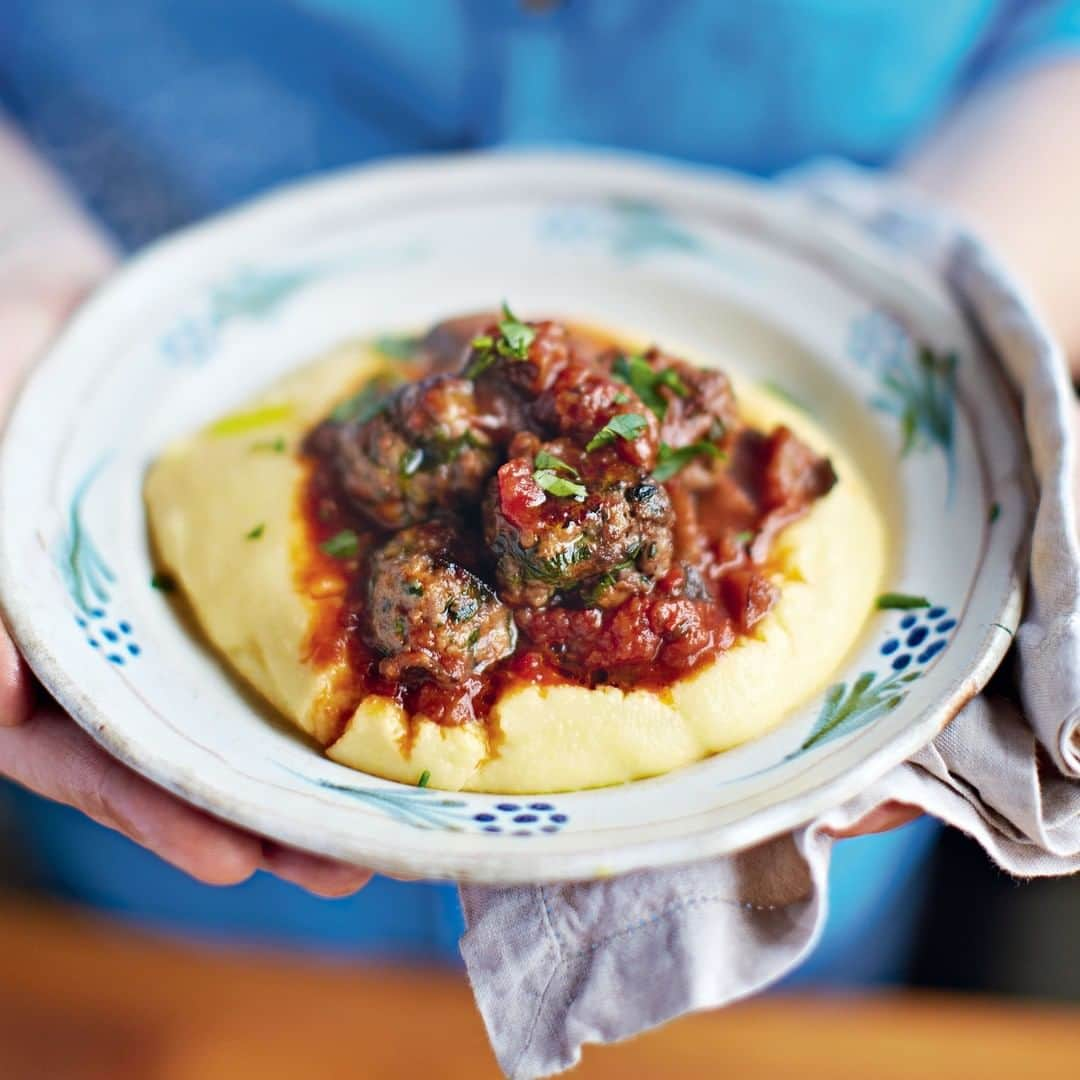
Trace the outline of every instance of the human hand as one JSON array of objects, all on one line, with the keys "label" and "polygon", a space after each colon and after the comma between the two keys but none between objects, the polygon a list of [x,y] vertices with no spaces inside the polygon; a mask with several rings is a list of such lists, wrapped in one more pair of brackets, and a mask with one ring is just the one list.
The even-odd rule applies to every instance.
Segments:
[{"label": "human hand", "polygon": [[36,683],[7,633],[0,627],[0,774],[46,797],[78,809],[102,825],[115,829],[203,883],[218,885],[239,884],[261,868],[323,897],[341,897],[361,889],[371,877],[370,872],[283,846],[224,823],[163,790],[120,763],[96,744]]}]

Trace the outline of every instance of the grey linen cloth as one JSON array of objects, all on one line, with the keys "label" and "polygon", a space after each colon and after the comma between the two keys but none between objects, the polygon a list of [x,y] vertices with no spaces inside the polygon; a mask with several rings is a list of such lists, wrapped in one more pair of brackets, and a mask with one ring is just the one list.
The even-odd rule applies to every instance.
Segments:
[{"label": "grey linen cloth", "polygon": [[973,236],[897,187],[841,166],[814,168],[793,180],[794,197],[813,199],[823,212],[844,214],[889,243],[919,257],[941,277],[998,359],[1020,396],[1039,501],[1033,530],[1028,599],[1013,651],[1015,683],[973,699],[934,741],[858,796],[796,831],[742,853],[693,865],[586,883],[494,889],[463,886],[461,894],[468,927],[460,947],[499,1065],[514,1080],[551,1075],[577,1063],[583,1043],[618,1041],[687,1012],[718,1007],[760,991],[792,970],[814,949],[825,923],[832,836],[891,799],[909,803],[974,837],[1001,868],[1022,878],[1080,871],[1080,560],[1076,536],[1076,480],[1070,424],[1075,406],[1060,352],[1016,283]]}]

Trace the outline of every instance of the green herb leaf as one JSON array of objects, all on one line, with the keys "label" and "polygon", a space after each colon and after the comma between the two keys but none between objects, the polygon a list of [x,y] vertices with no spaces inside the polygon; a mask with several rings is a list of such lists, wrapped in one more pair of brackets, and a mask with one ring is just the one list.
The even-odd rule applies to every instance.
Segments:
[{"label": "green herb leaf", "polygon": [[402,380],[398,377],[382,375],[373,379],[354,395],[339,403],[330,414],[330,419],[337,423],[365,423],[384,410],[388,404],[392,391]]},{"label": "green herb leaf", "polygon": [[880,610],[906,610],[931,607],[930,601],[926,597],[922,596],[890,592],[879,595],[876,600],[876,607]]},{"label": "green herb leaf", "polygon": [[579,502],[584,500],[588,492],[584,485],[559,475],[554,469],[536,469],[533,474],[533,479],[543,490],[553,495],[563,497],[573,497]]},{"label": "green herb leaf", "polygon": [[736,544],[742,546],[750,543],[756,535],[754,531],[747,529],[736,533],[733,539]]},{"label": "green herb leaf", "polygon": [[257,523],[246,535],[246,540],[256,540],[262,537],[265,531],[265,523]]},{"label": "green herb leaf", "polygon": [[586,452],[591,452],[596,449],[614,442],[616,438],[621,438],[627,441],[631,441],[637,438],[647,430],[648,424],[644,417],[636,413],[617,414],[596,433],[586,446]]},{"label": "green herb leaf", "polygon": [[561,471],[566,473],[576,478],[580,477],[578,471],[561,459],[545,450],[541,450],[535,455],[534,464],[537,469],[543,469]]},{"label": "green herb leaf", "polygon": [[661,482],[669,480],[696,458],[703,456],[717,458],[722,456],[722,452],[712,442],[696,442],[674,450],[665,443],[661,443],[658,454],[658,463],[653,472],[654,479]]},{"label": "green herb leaf", "polygon": [[155,572],[152,576],[150,583],[153,589],[166,593],[170,593],[176,590],[177,584],[174,578],[170,575],[164,572]]},{"label": "green herb leaf", "polygon": [[679,396],[686,397],[690,392],[676,370],[670,368],[658,372],[654,370],[643,356],[618,356],[612,367],[613,376],[631,387],[644,404],[662,420],[665,416],[669,402],[659,392],[660,387],[666,387]]},{"label": "green herb leaf", "polygon": [[406,581],[405,588],[406,592],[413,596],[424,596],[424,587],[422,583],[414,580]]},{"label": "green herb leaf", "polygon": [[[512,357],[521,360],[527,359],[529,349],[536,337],[536,331],[531,327],[517,320],[504,300],[502,307],[503,319],[499,324],[499,329],[506,347]],[[503,355],[508,354],[500,349]]]},{"label": "green herb leaf", "polygon": [[499,334],[497,338],[490,335],[479,335],[470,342],[474,355],[465,370],[465,377],[474,380],[490,368],[501,357],[517,361],[527,360],[529,350],[536,337],[536,330],[516,318],[504,300],[502,307],[503,318],[498,324]]},{"label": "green herb leaf", "polygon": [[990,505],[988,516],[988,520],[991,524],[997,521],[1000,516],[1001,510],[1000,502],[995,501]]},{"label": "green herb leaf", "polygon": [[271,440],[261,440],[254,443],[250,448],[251,452],[261,452],[284,453],[288,447],[284,436],[279,436]]},{"label": "green herb leaf", "polygon": [[404,335],[383,335],[376,338],[373,344],[376,351],[389,358],[400,360],[408,360],[412,359],[420,340],[414,336]]},{"label": "green herb leaf", "polygon": [[421,773],[416,785],[421,788],[427,787],[430,781],[431,774],[430,770],[424,769]]},{"label": "green herb leaf", "polygon": [[281,403],[230,414],[213,423],[208,429],[210,434],[216,436],[228,436],[247,433],[258,428],[274,423],[279,423],[289,418],[292,414],[293,408],[290,403]]},{"label": "green herb leaf", "polygon": [[356,556],[359,550],[359,539],[356,533],[350,529],[343,529],[319,545],[320,549],[327,554],[335,558],[348,558]]},{"label": "green herb leaf", "polygon": [[424,450],[418,447],[413,447],[406,451],[401,458],[399,465],[399,471],[402,477],[409,477],[415,474],[422,466],[424,459]]}]

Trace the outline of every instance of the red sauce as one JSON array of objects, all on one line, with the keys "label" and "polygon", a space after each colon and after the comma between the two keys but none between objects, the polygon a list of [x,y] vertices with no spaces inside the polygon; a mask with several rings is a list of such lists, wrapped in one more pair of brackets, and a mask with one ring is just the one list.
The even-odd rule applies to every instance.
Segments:
[{"label": "red sauce", "polygon": [[[679,475],[665,484],[675,515],[675,562],[650,592],[633,596],[610,610],[569,604],[514,610],[519,633],[516,651],[480,674],[448,687],[423,677],[387,680],[379,673],[380,654],[366,642],[363,627],[369,554],[392,534],[373,524],[340,493],[325,462],[309,456],[298,509],[301,525],[295,560],[297,585],[310,602],[311,622],[303,659],[323,668],[347,660],[346,672],[326,699],[323,738],[332,742],[363,697],[380,694],[399,703],[409,716],[421,715],[448,726],[488,718],[495,703],[512,689],[525,685],[613,686],[661,691],[709,662],[749,632],[777,599],[770,580],[769,551],[778,530],[802,514],[822,490],[807,479],[804,498],[791,496],[818,462],[785,428],[768,435],[746,428],[731,433],[724,446],[730,463],[709,491],[690,491]],[[504,513],[522,525],[535,518],[544,499],[530,471],[504,465],[496,475]],[[321,546],[347,530],[356,536],[356,551],[343,558],[326,553]],[[478,521],[465,525],[466,543],[473,552],[486,550]],[[493,576],[481,574],[493,588]]]}]

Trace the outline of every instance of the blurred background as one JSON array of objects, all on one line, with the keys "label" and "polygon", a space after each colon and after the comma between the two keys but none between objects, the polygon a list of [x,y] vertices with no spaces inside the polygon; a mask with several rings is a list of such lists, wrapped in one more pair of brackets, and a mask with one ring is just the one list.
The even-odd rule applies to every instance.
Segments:
[{"label": "blurred background", "polygon": [[[0,5],[0,320],[0,348],[14,352],[16,318],[42,339],[80,293],[114,262],[161,235],[297,176],[383,157],[514,144],[604,144],[771,176],[826,154],[923,178],[935,195],[969,209],[1038,286],[1054,296],[1049,266],[1076,257],[1042,235],[1075,227],[1080,174],[1063,161],[1030,172],[1061,179],[1067,193],[1020,186],[1002,163],[1078,143],[1080,96],[1039,90],[1045,75],[1080,85],[1080,3],[1028,0],[683,0],[217,0],[1,0]],[[289,1075],[496,1076],[456,953],[463,922],[453,888],[377,880],[355,896],[325,901],[265,872],[230,888],[207,887],[76,811],[0,781],[0,1077],[204,1078]],[[835,847],[828,932],[813,958],[767,998],[714,1015],[683,1019],[626,1047],[587,1052],[582,1076],[707,1076],[726,1066],[737,1076],[1062,1076],[1080,1060],[1080,878],[1019,883],[1000,874],[969,839],[922,819],[891,833],[844,841]],[[964,115],[992,97],[1000,109],[976,138]],[[1061,335],[1075,328],[1076,291],[1063,293]],[[4,354],[4,386],[25,360]]]}]

